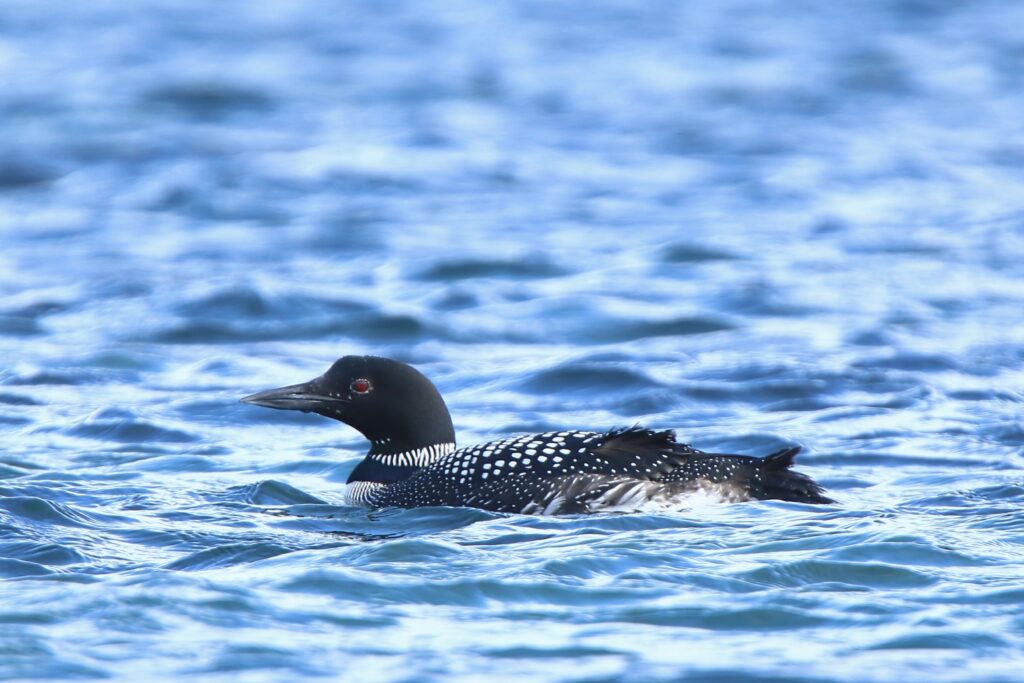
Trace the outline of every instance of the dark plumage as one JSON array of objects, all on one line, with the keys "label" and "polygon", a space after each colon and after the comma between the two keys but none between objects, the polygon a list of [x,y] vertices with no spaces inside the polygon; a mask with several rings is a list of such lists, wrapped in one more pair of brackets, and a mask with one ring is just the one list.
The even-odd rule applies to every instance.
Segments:
[{"label": "dark plumage", "polygon": [[668,502],[687,493],[707,490],[726,500],[775,499],[808,503],[831,503],[818,484],[807,476],[789,469],[800,447],[786,448],[763,458],[702,452],[675,441],[675,433],[634,427],[606,432],[561,431],[521,436],[456,449],[451,417],[440,393],[428,379],[412,367],[392,359],[366,356],[347,356],[338,360],[325,374],[306,383],[263,392],[241,399],[249,403],[275,408],[315,412],[344,422],[361,432],[372,443],[368,454],[349,476],[346,503],[373,507],[467,506],[502,512],[550,514],[591,512],[603,509],[634,509],[646,502]]}]

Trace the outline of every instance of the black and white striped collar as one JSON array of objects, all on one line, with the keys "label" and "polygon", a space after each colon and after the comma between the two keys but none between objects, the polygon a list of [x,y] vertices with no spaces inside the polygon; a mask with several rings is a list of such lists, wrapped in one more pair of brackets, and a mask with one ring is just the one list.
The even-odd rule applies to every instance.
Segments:
[{"label": "black and white striped collar", "polygon": [[414,449],[404,450],[397,452],[388,452],[390,445],[389,440],[373,442],[368,458],[384,465],[402,467],[424,467],[455,450],[455,443],[442,443]]}]

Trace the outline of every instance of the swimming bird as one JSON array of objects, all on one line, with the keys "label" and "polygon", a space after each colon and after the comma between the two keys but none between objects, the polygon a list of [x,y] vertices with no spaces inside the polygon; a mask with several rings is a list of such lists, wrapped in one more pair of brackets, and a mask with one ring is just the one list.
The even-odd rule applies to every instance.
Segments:
[{"label": "swimming bird", "polygon": [[246,403],[273,408],[317,413],[356,428],[370,443],[369,451],[349,476],[344,496],[345,504],[375,508],[392,507],[457,506],[524,514],[568,514],[612,510],[633,510],[650,503],[666,505],[694,492],[704,492],[728,502],[771,499],[810,503],[833,503],[809,476],[789,469],[801,447],[788,447],[761,458],[757,457],[703,452],[677,441],[673,430],[652,430],[638,426],[601,431],[554,431],[513,437],[457,449],[453,422],[444,400],[435,385],[414,367],[396,360],[372,356],[345,356],[336,361],[325,374],[304,383],[268,390],[240,399]]}]

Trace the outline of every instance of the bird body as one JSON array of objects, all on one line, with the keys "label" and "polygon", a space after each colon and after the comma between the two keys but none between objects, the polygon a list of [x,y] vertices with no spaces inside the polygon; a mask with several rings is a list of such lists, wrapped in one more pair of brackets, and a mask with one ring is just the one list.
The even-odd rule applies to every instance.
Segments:
[{"label": "bird body", "polygon": [[372,508],[390,507],[459,506],[522,514],[565,514],[639,508],[650,503],[669,504],[697,491],[711,492],[723,500],[777,499],[808,503],[831,503],[818,484],[807,476],[789,469],[800,447],[786,448],[763,458],[702,452],[689,445],[677,443],[673,430],[656,431],[637,426],[605,432],[557,431],[513,437],[456,449],[454,430],[446,405],[436,387],[414,368],[398,361],[370,356],[347,356],[338,360],[326,374],[308,382],[247,396],[243,401],[267,407],[315,412],[344,422],[362,432],[371,443],[370,450],[349,476],[344,502]]}]

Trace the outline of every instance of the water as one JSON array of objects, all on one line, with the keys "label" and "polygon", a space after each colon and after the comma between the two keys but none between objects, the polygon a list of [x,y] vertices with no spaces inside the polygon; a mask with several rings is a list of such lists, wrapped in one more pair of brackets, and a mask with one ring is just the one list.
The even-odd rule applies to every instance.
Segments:
[{"label": "water", "polygon": [[[481,681],[524,679],[542,681],[1013,681],[1024,665],[1024,474],[1024,273],[1023,4],[999,2],[446,2],[173,2],[3,3],[0,21],[0,574],[0,679]],[[820,507],[773,502],[719,506],[702,500],[666,513],[540,519],[447,509],[370,512],[341,507],[341,486],[364,446],[355,432],[320,418],[239,405],[241,395],[310,378],[347,352],[397,356],[421,367],[447,396],[462,444],[534,430],[643,424],[675,428],[697,447],[758,454],[799,442],[800,468],[818,478],[842,504]]]}]

